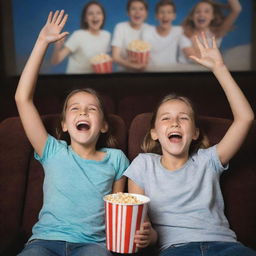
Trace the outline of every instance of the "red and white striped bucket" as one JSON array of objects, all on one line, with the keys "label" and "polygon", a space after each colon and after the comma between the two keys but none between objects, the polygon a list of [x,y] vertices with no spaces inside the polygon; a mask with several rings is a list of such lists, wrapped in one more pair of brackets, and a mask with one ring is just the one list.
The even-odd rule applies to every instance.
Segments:
[{"label": "red and white striped bucket", "polygon": [[112,61],[105,61],[105,62],[94,64],[92,64],[92,67],[95,73],[103,74],[104,73],[111,73],[113,71],[113,67],[111,66],[113,66]]},{"label": "red and white striped bucket", "polygon": [[147,64],[149,59],[150,53],[150,51],[139,52],[138,50],[137,52],[135,51],[127,50],[128,58],[132,60],[132,61],[136,61],[138,63],[143,64]]},{"label": "red and white striped bucket", "polygon": [[121,253],[134,253],[139,251],[134,242],[134,236],[136,231],[139,230],[145,219],[147,213],[148,205],[150,199],[145,196],[137,194],[129,194],[134,196],[143,203],[139,204],[129,204],[113,203],[108,201],[104,198],[105,203],[106,231],[106,241],[107,249],[114,252]]}]

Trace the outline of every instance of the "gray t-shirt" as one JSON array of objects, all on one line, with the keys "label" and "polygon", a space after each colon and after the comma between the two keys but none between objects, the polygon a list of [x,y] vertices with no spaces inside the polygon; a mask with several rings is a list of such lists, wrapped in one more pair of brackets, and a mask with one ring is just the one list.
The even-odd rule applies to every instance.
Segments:
[{"label": "gray t-shirt", "polygon": [[224,214],[224,204],[219,182],[220,174],[228,167],[223,167],[217,155],[216,146],[205,149],[201,149],[196,153],[190,157],[188,161],[179,169],[174,171],[170,171],[164,168],[161,163],[161,156],[156,154],[146,153],[148,154],[141,154],[133,161],[124,174],[126,176],[132,180],[145,191],[145,195],[150,196],[149,216],[154,227],[158,233],[160,249],[163,250],[174,244],[203,241],[221,241],[232,242],[236,241],[236,235],[230,228],[227,220]]}]

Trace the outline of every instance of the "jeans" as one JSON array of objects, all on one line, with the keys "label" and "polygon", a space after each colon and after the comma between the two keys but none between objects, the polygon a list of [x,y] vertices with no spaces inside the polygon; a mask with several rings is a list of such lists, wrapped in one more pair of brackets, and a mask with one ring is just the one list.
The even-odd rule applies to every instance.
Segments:
[{"label": "jeans", "polygon": [[256,251],[253,250],[245,246],[238,242],[190,242],[192,243],[188,243],[179,245],[173,245],[164,250],[160,253],[160,256],[256,256]]},{"label": "jeans", "polygon": [[17,255],[20,256],[109,256],[113,255],[107,250],[105,244],[95,243],[71,243],[63,241],[47,240],[36,239],[27,243],[25,247],[21,253]]}]

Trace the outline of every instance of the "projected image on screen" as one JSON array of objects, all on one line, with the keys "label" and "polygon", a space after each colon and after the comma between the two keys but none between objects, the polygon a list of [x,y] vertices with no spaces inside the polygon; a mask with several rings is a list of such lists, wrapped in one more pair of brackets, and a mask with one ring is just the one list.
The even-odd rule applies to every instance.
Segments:
[{"label": "projected image on screen", "polygon": [[49,12],[64,9],[69,16],[68,21],[64,29],[70,33],[65,39],[50,46],[41,70],[41,74],[81,74],[129,72],[177,72],[204,71],[204,69],[190,60],[189,56],[198,54],[193,44],[193,38],[196,34],[200,37],[202,30],[210,40],[214,35],[218,46],[222,51],[225,62],[230,69],[236,71],[251,70],[251,55],[253,0],[221,0],[217,2],[210,0],[149,0],[108,0],[90,1],[84,0],[68,1],[64,0],[44,1],[40,0],[36,1],[30,0],[23,1],[17,0],[12,0],[15,48],[15,59],[17,74],[21,72],[28,57],[39,32],[45,22]]}]

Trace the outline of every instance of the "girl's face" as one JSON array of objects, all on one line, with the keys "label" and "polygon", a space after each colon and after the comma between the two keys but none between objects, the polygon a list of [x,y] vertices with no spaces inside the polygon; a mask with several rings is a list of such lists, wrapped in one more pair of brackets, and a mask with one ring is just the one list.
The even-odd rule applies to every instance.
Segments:
[{"label": "girl's face", "polygon": [[67,104],[65,119],[62,123],[62,128],[64,132],[68,132],[70,136],[71,140],[71,145],[74,146],[78,144],[83,146],[90,147],[95,147],[99,136],[101,132],[103,133],[107,131],[107,125],[104,120],[102,111],[100,107],[98,99],[93,95],[89,93],[85,92],[78,92],[70,97]]},{"label": "girl's face", "polygon": [[214,12],[213,7],[211,4],[202,2],[203,3],[199,3],[195,9],[194,13],[192,18],[196,28],[199,29],[204,29],[209,28],[209,27],[211,23],[214,18]]},{"label": "girl's face", "polygon": [[104,19],[104,15],[102,11],[101,7],[95,4],[91,4],[88,8],[86,12],[85,18],[85,22],[87,22],[89,30],[95,32],[99,31],[103,23]]},{"label": "girl's face", "polygon": [[128,14],[130,17],[130,21],[133,26],[135,26],[140,27],[143,23],[145,20],[147,16],[147,11],[143,3],[139,2],[132,2],[132,3],[129,9]]},{"label": "girl's face", "polygon": [[165,6],[160,6],[157,12],[156,17],[159,23],[159,26],[163,28],[169,28],[173,21],[176,17],[176,15],[173,6],[169,5],[163,5]]},{"label": "girl's face", "polygon": [[155,123],[155,127],[151,131],[151,136],[153,140],[159,140],[162,150],[164,157],[165,155],[172,156],[178,158],[188,158],[189,152],[189,148],[192,140],[196,140],[198,138],[199,132],[195,125],[193,116],[193,112],[190,106],[181,100],[174,99],[166,102],[161,105],[158,110]]}]

